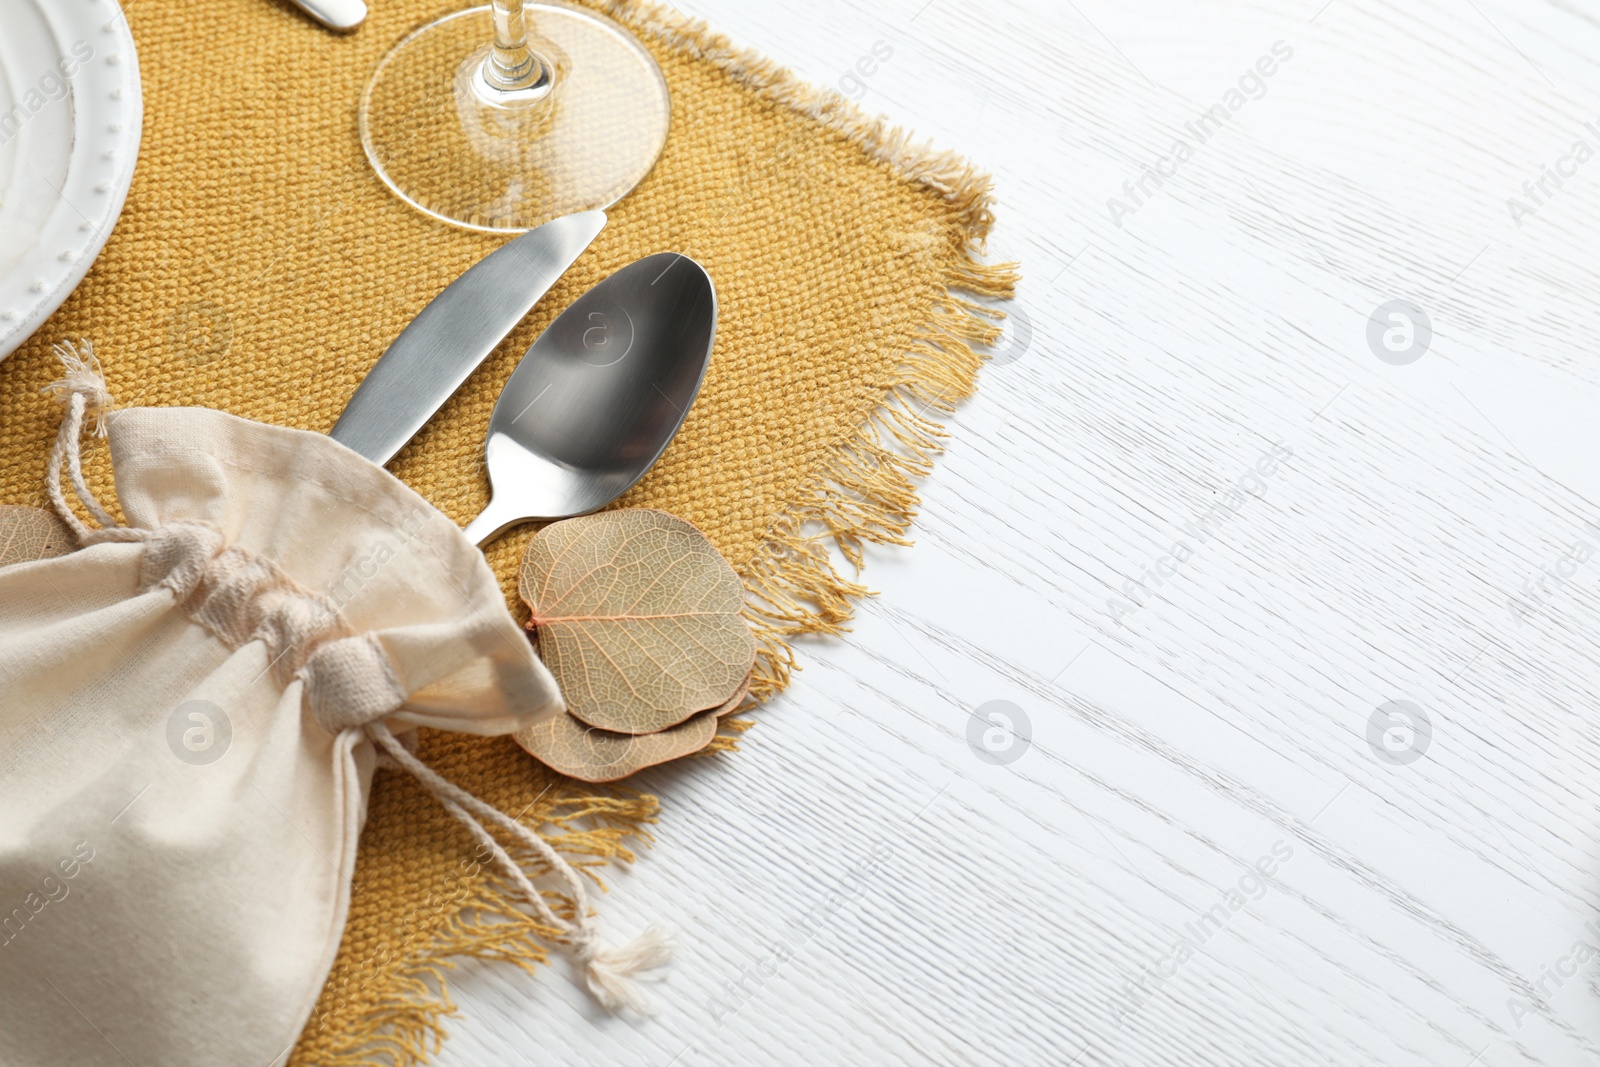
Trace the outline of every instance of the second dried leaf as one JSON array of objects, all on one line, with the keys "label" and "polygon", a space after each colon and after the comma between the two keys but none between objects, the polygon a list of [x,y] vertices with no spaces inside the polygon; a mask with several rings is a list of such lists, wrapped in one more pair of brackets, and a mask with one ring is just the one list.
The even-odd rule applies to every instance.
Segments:
[{"label": "second dried leaf", "polygon": [[34,507],[0,505],[0,567],[60,556],[73,550],[76,540],[72,532],[53,512]]}]

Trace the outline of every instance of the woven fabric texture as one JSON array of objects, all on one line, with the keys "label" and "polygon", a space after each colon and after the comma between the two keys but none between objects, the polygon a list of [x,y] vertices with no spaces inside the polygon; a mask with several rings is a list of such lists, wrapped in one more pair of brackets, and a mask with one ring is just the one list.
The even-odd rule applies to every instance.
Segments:
[{"label": "woven fabric texture", "polygon": [[[786,639],[801,632],[838,632],[863,588],[834,566],[839,554],[858,564],[863,542],[902,542],[916,505],[914,483],[939,447],[938,415],[970,390],[997,317],[968,296],[1005,297],[1016,281],[1011,267],[983,265],[979,253],[991,222],[988,181],[958,158],[912,144],[905,135],[674,13],[642,3],[595,4],[638,34],[660,62],[672,93],[672,130],[662,158],[576,265],[389,468],[450,517],[464,523],[487,503],[481,439],[498,392],[521,354],[558,311],[610,272],[652,251],[692,254],[716,279],[721,313],[714,356],[699,400],[661,463],[617,505],[664,508],[698,525],[743,575],[762,651],[753,693],[757,701],[781,688],[793,663]],[[65,338],[91,338],[117,405],[202,405],[281,425],[326,432],[383,348],[436,293],[504,239],[450,228],[416,213],[388,192],[365,164],[355,118],[363,83],[385,49],[413,27],[454,7],[435,0],[383,0],[354,36],[322,32],[281,0],[133,1],[127,14],[137,42],[145,96],[144,146],[127,207],[103,254],[74,296],[0,368],[0,504],[44,504],[44,462],[60,411],[37,390],[56,375],[50,344]],[[454,954],[496,958],[530,969],[545,959],[547,935],[473,854],[471,837],[408,777],[379,773],[361,846],[348,929],[329,984],[292,1060],[295,1064],[418,1063],[442,1040],[441,1020],[453,1010],[443,978]],[[657,808],[653,796],[571,782],[546,771],[511,742],[424,731],[418,753],[448,778],[535,827],[586,871],[632,856]],[[533,527],[506,534],[486,554],[515,610],[516,567]],[[104,444],[85,445],[91,486],[114,498]]]}]

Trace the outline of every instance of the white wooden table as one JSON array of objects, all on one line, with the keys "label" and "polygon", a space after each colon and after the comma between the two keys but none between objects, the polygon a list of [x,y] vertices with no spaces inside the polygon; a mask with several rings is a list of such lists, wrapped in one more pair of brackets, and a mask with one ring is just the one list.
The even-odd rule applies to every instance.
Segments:
[{"label": "white wooden table", "polygon": [[[601,1019],[562,973],[467,966],[444,1064],[1439,1064],[1593,1064],[1600,1050],[1600,772],[1594,640],[1600,629],[1600,480],[1593,430],[1600,407],[1600,165],[1573,142],[1600,153],[1600,9],[1556,0],[1072,0],[688,1],[680,6],[819,82],[834,84],[881,41],[894,55],[848,91],[992,170],[1003,202],[994,251],[1024,261],[1020,333],[955,420],[951,452],[928,484],[917,549],[873,552],[866,577],[879,591],[848,640],[809,642],[793,689],[763,710],[740,755],[645,775],[666,803],[658,847],[613,879],[603,923],[617,937],[659,921],[678,929],[683,946],[653,1021]],[[1032,726],[1010,762],[983,761],[968,739],[974,711],[994,700],[1020,707]],[[1375,311],[1397,299],[1422,310],[1432,339],[1408,311],[1368,332]]]}]

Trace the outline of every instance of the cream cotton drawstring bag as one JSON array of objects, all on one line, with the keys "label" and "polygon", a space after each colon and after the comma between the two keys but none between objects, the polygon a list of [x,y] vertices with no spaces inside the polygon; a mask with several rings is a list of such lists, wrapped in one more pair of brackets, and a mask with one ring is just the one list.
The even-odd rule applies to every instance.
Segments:
[{"label": "cream cotton drawstring bag", "polygon": [[[81,546],[68,555],[0,568],[0,1063],[8,1067],[259,1067],[283,1061],[307,1021],[339,947],[372,776],[381,763],[415,775],[513,878],[540,919],[563,934],[594,996],[609,1009],[644,1005],[629,975],[664,963],[667,945],[653,930],[623,952],[600,952],[580,877],[538,834],[434,774],[396,738],[419,726],[485,735],[509,734],[563,709],[558,688],[507,609],[492,570],[454,524],[390,474],[328,438],[197,408],[112,410],[96,361],[59,348],[69,375],[48,388],[66,409],[50,462],[49,495]],[[83,483],[78,442],[86,418],[108,439],[124,526],[118,524]],[[559,876],[576,918],[562,919],[486,826],[495,827]],[[63,464],[78,499],[99,526],[86,525],[68,506],[60,484]]]}]

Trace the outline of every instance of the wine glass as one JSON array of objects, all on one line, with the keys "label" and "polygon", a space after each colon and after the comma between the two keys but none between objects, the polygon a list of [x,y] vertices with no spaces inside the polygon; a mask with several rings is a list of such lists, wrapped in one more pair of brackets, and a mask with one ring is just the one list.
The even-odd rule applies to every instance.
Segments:
[{"label": "wine glass", "polygon": [[652,168],[665,142],[669,118],[669,94],[659,67],[633,34],[604,16],[552,0],[493,0],[492,4],[447,15],[408,34],[380,61],[362,95],[359,122],[364,151],[380,178],[405,202],[442,221],[485,232],[521,232],[564,214],[609,206],[633,188]]}]

